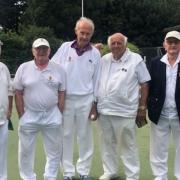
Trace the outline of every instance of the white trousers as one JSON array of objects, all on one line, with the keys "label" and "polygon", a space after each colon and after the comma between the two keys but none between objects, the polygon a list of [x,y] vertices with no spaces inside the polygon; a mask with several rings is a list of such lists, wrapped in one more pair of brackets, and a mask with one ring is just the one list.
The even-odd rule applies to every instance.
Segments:
[{"label": "white trousers", "polygon": [[93,97],[92,95],[76,96],[71,95],[73,96],[67,96],[65,104],[65,109],[63,115],[63,120],[64,118],[63,125],[63,175],[66,176],[71,177],[75,175],[75,168],[73,164],[73,152],[74,134],[76,131],[77,135],[77,141],[79,148],[79,158],[76,164],[76,169],[79,174],[84,175],[88,175],[90,171],[93,152],[93,140],[92,135],[91,122],[88,118],[90,111],[92,105]]},{"label": "white trousers", "polygon": [[167,164],[168,156],[168,150],[169,138],[172,133],[172,135],[175,145],[175,152],[174,171],[174,176],[175,176],[177,180],[180,180],[180,126],[179,119],[170,119],[162,118],[162,116],[159,120],[158,125],[151,123],[150,144],[150,161],[152,170],[155,177],[155,180],[167,180],[168,178],[168,168]]},{"label": "white trousers", "polygon": [[[102,158],[103,164],[104,174],[111,175],[113,175],[118,174],[119,164],[119,153],[121,156],[121,158],[124,165],[126,177],[126,180],[137,180],[139,179],[139,175],[140,167],[138,151],[136,141],[136,132],[135,119],[126,118],[122,117],[115,116],[105,115],[100,114],[100,116],[98,120],[100,129],[101,143],[101,148]],[[120,149],[120,154],[119,152]]]},{"label": "white trousers", "polygon": [[2,125],[0,125],[0,180],[7,180],[7,147],[8,131],[8,121],[6,121],[6,123]]},{"label": "white trousers", "polygon": [[[49,122],[53,121],[51,120],[53,119],[60,118],[56,109],[48,112],[36,112],[36,116],[37,117],[34,117],[35,113],[35,112],[32,112],[28,111],[28,113],[23,115],[23,118],[19,120],[21,121],[25,121],[26,122],[21,122],[19,126],[19,165],[20,175],[23,180],[36,180],[36,175],[34,171],[34,167],[35,149],[36,138],[39,132],[41,132],[43,138],[46,157],[46,163],[45,167],[44,180],[55,180],[57,175],[58,170],[60,161],[61,161],[62,151],[62,126],[59,124],[46,124],[42,121]],[[37,120],[32,119],[33,117]],[[31,118],[32,122],[31,124]]]}]

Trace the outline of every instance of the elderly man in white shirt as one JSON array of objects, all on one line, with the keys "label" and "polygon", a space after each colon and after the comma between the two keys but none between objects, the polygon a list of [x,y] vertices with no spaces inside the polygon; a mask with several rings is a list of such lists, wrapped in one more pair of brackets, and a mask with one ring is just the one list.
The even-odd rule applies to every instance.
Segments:
[{"label": "elderly man in white shirt", "polygon": [[91,123],[88,117],[91,116],[92,120],[96,119],[96,108],[93,103],[94,99],[94,90],[100,57],[100,54],[98,50],[90,44],[90,40],[94,32],[94,25],[91,19],[83,17],[78,20],[76,24],[75,31],[77,39],[73,41],[63,43],[62,45],[55,54],[51,60],[62,65],[66,71],[67,75],[67,94],[66,98],[64,114],[63,113],[64,120],[64,124],[63,128],[64,132],[63,147],[63,180],[70,180],[75,174],[75,168],[73,164],[73,146],[74,134],[76,130],[77,135],[77,139],[79,147],[79,158],[76,165],[76,169],[82,180],[88,180],[89,176],[92,158],[93,152],[92,132],[91,127]]},{"label": "elderly man in white shirt", "polygon": [[19,126],[19,165],[20,175],[23,180],[36,180],[36,174],[34,171],[34,165],[35,143],[38,132],[41,132],[43,137],[44,142],[44,146],[46,157],[46,163],[44,175],[44,180],[55,180],[57,175],[59,164],[62,154],[62,115],[64,107],[65,91],[65,72],[60,66],[53,62],[49,61],[50,46],[47,40],[42,38],[37,38],[34,42],[32,46],[32,51],[34,58],[34,60],[23,63],[18,69],[15,75],[14,82],[16,106],[18,114],[20,119]]},{"label": "elderly man in white shirt", "polygon": [[104,173],[99,179],[102,180],[108,180],[112,178],[118,177],[119,162],[118,146],[120,149],[121,158],[124,165],[126,180],[138,180],[140,168],[138,154],[138,150],[136,142],[136,123],[140,124],[146,117],[146,107],[148,92],[148,81],[151,79],[143,59],[138,54],[130,51],[127,47],[127,37],[120,33],[116,33],[108,38],[108,44],[111,52],[102,57],[100,68],[98,81],[96,89],[97,101],[99,116],[98,120],[100,129],[102,146],[102,157]]},{"label": "elderly man in white shirt", "polygon": [[[6,65],[1,62],[0,63],[0,104],[0,180],[7,180],[7,147],[8,129],[8,119],[11,117],[12,107],[13,94],[12,89],[11,79],[9,71]],[[1,53],[1,47],[3,44],[0,40],[0,55]]]},{"label": "elderly man in white shirt", "polygon": [[151,121],[150,142],[150,162],[154,177],[154,180],[168,180],[168,168],[167,164],[168,156],[168,150],[169,138],[171,134],[175,145],[174,173],[175,179],[180,180],[180,32],[176,31],[171,31],[166,34],[163,45],[167,53],[162,57],[158,57],[152,60],[150,64],[150,72],[151,78],[148,105],[148,114]]}]

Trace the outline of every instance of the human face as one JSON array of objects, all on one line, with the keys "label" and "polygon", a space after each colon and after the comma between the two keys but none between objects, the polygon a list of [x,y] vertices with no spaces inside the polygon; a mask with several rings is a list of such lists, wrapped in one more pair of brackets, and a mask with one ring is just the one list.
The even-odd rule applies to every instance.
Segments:
[{"label": "human face", "polygon": [[121,34],[117,33],[117,34],[112,35],[110,41],[109,47],[112,53],[114,58],[117,60],[121,58],[124,53],[126,49],[125,37]]},{"label": "human face", "polygon": [[93,30],[91,26],[88,22],[82,21],[81,21],[75,30],[75,31],[77,38],[77,43],[79,47],[80,48],[84,48],[90,41],[93,34]]},{"label": "human face", "polygon": [[48,64],[49,60],[50,48],[46,46],[39,46],[41,47],[33,48],[32,51],[33,55],[35,59],[36,64],[39,65],[44,65]]},{"label": "human face", "polygon": [[171,38],[167,38],[164,43],[165,44],[163,44],[165,49],[167,52],[167,54],[172,55],[178,55],[180,51],[180,40],[176,39],[177,38],[169,37]]}]

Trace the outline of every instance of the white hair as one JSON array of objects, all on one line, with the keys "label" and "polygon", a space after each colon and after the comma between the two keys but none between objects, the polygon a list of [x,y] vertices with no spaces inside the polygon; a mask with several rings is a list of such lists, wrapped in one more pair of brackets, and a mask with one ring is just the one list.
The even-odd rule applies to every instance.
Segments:
[{"label": "white hair", "polygon": [[75,30],[77,30],[79,25],[82,21],[87,22],[92,28],[93,33],[95,28],[93,21],[90,19],[86,17],[81,17],[76,23]]},{"label": "white hair", "polygon": [[[109,36],[107,40],[107,43],[110,48],[111,43],[111,39],[114,35],[114,34],[110,36]],[[128,41],[128,38],[127,37],[123,35],[124,41],[124,45],[127,45]]]}]

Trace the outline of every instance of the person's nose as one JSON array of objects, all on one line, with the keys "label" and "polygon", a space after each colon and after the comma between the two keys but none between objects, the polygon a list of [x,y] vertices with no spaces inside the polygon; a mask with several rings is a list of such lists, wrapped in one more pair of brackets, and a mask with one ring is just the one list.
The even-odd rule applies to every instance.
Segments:
[{"label": "person's nose", "polygon": [[39,52],[45,52],[46,50],[47,49],[41,48],[39,48]]},{"label": "person's nose", "polygon": [[114,47],[119,47],[119,45],[116,41],[116,43],[114,43]]},{"label": "person's nose", "polygon": [[170,45],[172,46],[176,46],[178,44],[175,42],[171,42]]},{"label": "person's nose", "polygon": [[88,35],[87,34],[83,34],[83,39],[87,39]]}]

